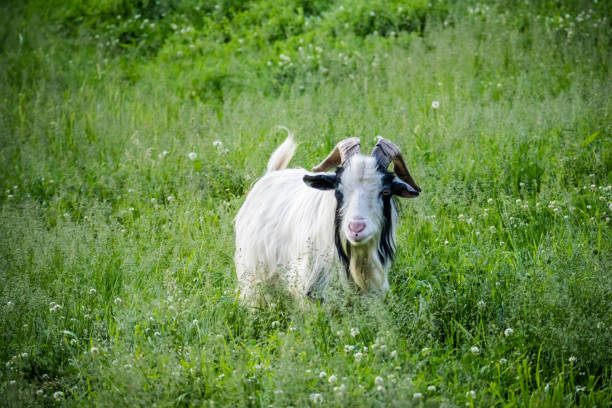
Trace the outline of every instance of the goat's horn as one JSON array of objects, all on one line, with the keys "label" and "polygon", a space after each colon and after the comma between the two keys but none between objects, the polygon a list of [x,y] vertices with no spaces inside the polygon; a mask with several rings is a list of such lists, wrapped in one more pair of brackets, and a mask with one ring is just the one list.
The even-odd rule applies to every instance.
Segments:
[{"label": "goat's horn", "polygon": [[326,159],[312,169],[313,172],[324,172],[340,165],[344,165],[351,156],[360,152],[360,141],[358,137],[353,137],[342,140],[338,143],[327,157]]},{"label": "goat's horn", "polygon": [[408,184],[417,191],[421,193],[421,188],[416,183],[410,174],[401,154],[400,148],[387,139],[377,136],[377,143],[372,153],[372,155],[377,161],[380,166],[386,170],[392,160],[394,164],[394,171],[397,177]]}]

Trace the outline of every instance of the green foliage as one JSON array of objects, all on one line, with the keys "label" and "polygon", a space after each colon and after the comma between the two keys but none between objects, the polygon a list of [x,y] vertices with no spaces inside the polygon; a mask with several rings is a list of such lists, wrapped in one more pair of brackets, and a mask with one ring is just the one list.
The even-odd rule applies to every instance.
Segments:
[{"label": "green foliage", "polygon": [[[607,406],[612,398],[612,323],[611,302],[612,124],[609,2],[547,1],[499,3],[322,1],[62,1],[35,1],[0,6],[0,233],[0,406],[271,406]],[[379,134],[396,141],[424,194],[402,204],[397,257],[390,275],[392,290],[385,298],[351,292],[334,280],[323,304],[301,304],[279,287],[264,287],[268,304],[260,310],[246,310],[237,300],[233,261],[233,217],[284,134],[275,127],[282,124],[295,131],[301,144],[291,165],[311,168],[344,136],[359,136],[366,152]]]}]

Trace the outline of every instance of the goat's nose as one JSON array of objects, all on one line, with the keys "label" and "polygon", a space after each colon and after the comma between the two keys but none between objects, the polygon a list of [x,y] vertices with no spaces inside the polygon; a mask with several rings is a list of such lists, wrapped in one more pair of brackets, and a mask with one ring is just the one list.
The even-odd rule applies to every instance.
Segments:
[{"label": "goat's nose", "polygon": [[366,224],[361,222],[350,222],[348,225],[349,230],[354,233],[358,233],[362,231],[366,228]]}]

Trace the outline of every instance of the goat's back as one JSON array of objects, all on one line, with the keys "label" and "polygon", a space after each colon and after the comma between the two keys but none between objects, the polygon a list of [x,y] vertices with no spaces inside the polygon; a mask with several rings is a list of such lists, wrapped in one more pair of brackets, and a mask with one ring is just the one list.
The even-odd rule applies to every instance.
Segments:
[{"label": "goat's back", "polygon": [[302,292],[310,287],[321,271],[333,258],[334,244],[333,224],[336,204],[333,191],[321,191],[308,187],[303,181],[303,176],[308,173],[303,169],[287,169],[268,173],[255,183],[235,219],[236,247],[235,257],[237,276],[243,292],[247,291],[258,283],[279,277],[289,284],[290,289]]}]

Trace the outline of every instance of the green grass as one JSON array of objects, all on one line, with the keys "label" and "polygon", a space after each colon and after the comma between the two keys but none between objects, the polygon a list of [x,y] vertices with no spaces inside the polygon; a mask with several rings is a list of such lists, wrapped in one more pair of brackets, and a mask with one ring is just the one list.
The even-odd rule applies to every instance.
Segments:
[{"label": "green grass", "polygon": [[[441,2],[254,2],[223,1],[219,3],[126,1],[14,2],[0,6],[0,406],[487,406],[508,407],[609,406],[612,395],[612,219],[612,138],[610,8],[607,3],[551,2],[489,4]],[[320,161],[340,138],[358,135],[366,152],[379,134],[398,143],[423,195],[402,205],[397,258],[389,276],[393,290],[384,298],[347,293],[334,281],[326,304],[303,308],[281,291],[274,291],[277,301],[263,310],[247,311],[237,300],[233,255],[233,218],[252,184],[264,171],[268,157],[285,136],[276,126],[287,125],[301,142],[291,165],[309,168]]]}]

